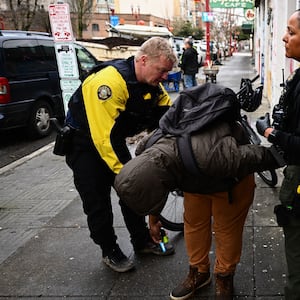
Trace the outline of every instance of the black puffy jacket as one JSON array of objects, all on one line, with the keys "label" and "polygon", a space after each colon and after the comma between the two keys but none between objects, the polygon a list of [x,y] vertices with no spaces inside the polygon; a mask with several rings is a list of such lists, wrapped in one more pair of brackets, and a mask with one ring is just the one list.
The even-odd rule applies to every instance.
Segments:
[{"label": "black puffy jacket", "polygon": [[185,49],[182,55],[181,62],[181,68],[184,74],[189,75],[194,75],[198,73],[199,66],[198,61],[198,55],[197,51],[193,48],[192,47],[190,48]]}]

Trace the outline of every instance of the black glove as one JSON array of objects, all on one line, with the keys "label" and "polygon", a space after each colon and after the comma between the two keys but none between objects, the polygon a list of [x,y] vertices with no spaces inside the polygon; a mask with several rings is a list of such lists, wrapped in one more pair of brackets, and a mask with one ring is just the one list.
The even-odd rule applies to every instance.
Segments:
[{"label": "black glove", "polygon": [[271,127],[270,118],[270,114],[268,113],[266,113],[265,116],[260,117],[256,122],[256,126],[257,130],[260,135],[264,136],[264,133],[266,129]]}]

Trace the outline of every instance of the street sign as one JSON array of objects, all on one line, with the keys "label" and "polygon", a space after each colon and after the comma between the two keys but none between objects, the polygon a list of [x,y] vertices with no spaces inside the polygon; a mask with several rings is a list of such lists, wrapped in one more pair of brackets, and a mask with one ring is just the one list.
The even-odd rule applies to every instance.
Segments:
[{"label": "street sign", "polygon": [[202,21],[205,22],[212,22],[214,21],[214,17],[212,12],[202,12]]},{"label": "street sign", "polygon": [[79,78],[79,74],[77,62],[76,53],[74,46],[72,43],[55,43],[55,48],[60,78],[77,79]]},{"label": "street sign", "polygon": [[119,17],[117,16],[110,16],[110,24],[113,26],[115,26],[119,24]]},{"label": "street sign", "polygon": [[70,20],[69,6],[66,2],[65,4],[50,4],[49,7],[49,15],[52,33],[55,42],[60,42],[73,41],[74,37],[73,36],[72,28]]},{"label": "street sign", "polygon": [[82,82],[78,79],[79,80],[71,80],[65,79],[61,79],[60,81],[60,85],[62,89],[63,90],[67,90],[71,92],[75,92],[77,88],[78,88],[81,83]]},{"label": "street sign", "polygon": [[63,102],[65,109],[65,111],[67,111],[68,103],[70,99],[73,94],[77,89],[80,86],[81,82],[79,79],[77,80],[70,79],[72,80],[65,79],[61,79],[60,81],[60,85],[62,90]]},{"label": "street sign", "polygon": [[[63,90],[62,93],[63,99],[63,103],[65,107],[67,107],[68,107],[68,103],[70,99],[74,92],[72,91],[67,90]],[[66,113],[67,112],[66,108],[65,109]]]},{"label": "street sign", "polygon": [[60,85],[62,90],[62,94],[64,106],[65,114],[67,113],[69,99],[80,84],[78,66],[76,52],[74,45],[74,39],[71,22],[70,15],[69,7],[68,3],[64,3],[60,4],[50,4],[48,8],[49,12],[49,16],[52,33],[54,38],[55,46],[55,51],[57,60],[58,68],[60,79]]},{"label": "street sign", "polygon": [[255,13],[253,9],[245,9],[244,12],[245,17],[247,21],[253,21],[255,18]]},{"label": "street sign", "polygon": [[212,8],[253,8],[254,6],[254,0],[209,0],[210,6]]}]

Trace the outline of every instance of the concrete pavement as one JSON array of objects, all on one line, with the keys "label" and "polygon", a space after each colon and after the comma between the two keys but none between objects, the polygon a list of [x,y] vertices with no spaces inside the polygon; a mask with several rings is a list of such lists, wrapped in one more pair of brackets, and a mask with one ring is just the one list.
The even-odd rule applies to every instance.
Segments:
[{"label": "concrete pavement", "polygon": [[[66,165],[63,158],[52,154],[52,144],[45,148],[0,170],[0,299],[104,299],[169,299],[168,294],[188,273],[188,263],[182,233],[169,232],[169,238],[176,248],[176,254],[170,257],[140,256],[136,257],[136,270],[125,274],[115,273],[101,263],[101,251],[90,239],[80,200],[73,184],[71,172]],[[253,299],[276,300],[283,299],[283,291],[286,275],[286,269],[283,242],[283,234],[281,228],[277,227],[273,213],[273,207],[278,201],[280,182],[276,188],[270,188],[257,177],[257,186],[255,200],[248,216],[244,231],[243,254],[235,276],[236,299]],[[227,58],[217,77],[217,82],[238,91],[241,77],[254,77],[254,72],[250,57],[244,54]],[[115,215],[114,222],[120,245],[127,255],[134,255],[124,223],[119,209],[117,197],[113,190],[112,198]],[[210,299],[213,294],[213,284],[196,294],[192,299]],[[265,101],[258,111],[249,115],[252,123],[269,108]],[[204,77],[200,69],[199,76],[201,81]],[[171,93],[172,97],[176,98],[176,93]],[[212,250],[211,254],[212,260],[214,255]]]}]

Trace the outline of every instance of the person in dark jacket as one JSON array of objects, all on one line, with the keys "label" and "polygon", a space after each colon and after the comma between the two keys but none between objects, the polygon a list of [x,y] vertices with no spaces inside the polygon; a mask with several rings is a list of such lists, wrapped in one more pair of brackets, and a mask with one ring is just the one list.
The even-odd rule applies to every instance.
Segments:
[{"label": "person in dark jacket", "polygon": [[[253,172],[266,169],[279,167],[275,153],[271,149],[256,145],[247,144],[247,139],[237,122],[240,111],[240,106],[233,91],[227,88],[212,83],[207,83],[182,92],[171,107],[160,120],[159,128],[165,134],[159,139],[155,138],[157,131],[150,138],[143,140],[136,150],[138,156],[126,164],[115,179],[114,187],[123,200],[134,210],[140,214],[159,214],[167,200],[169,191],[179,189],[184,192],[184,234],[190,267],[188,275],[183,282],[173,289],[169,297],[174,300],[189,299],[196,290],[205,286],[211,282],[209,253],[211,248],[212,232],[215,231],[216,247],[216,258],[214,268],[216,293],[217,299],[233,299],[233,276],[241,255],[243,227],[250,206],[253,200],[255,186]],[[190,157],[194,157],[192,166],[186,163]],[[150,148],[143,150],[152,142],[154,137],[154,143]],[[181,138],[190,132],[190,138]],[[193,169],[193,165],[198,167],[198,171]],[[188,151],[190,143],[192,154]],[[223,113],[219,114],[221,105]],[[158,234],[155,238],[160,239]]]},{"label": "person in dark jacket", "polygon": [[[179,189],[184,192],[209,194],[226,191],[239,180],[254,172],[277,168],[281,163],[277,153],[273,148],[250,144],[238,121],[239,108],[235,94],[232,90],[217,84],[207,83],[182,91],[176,99],[171,107],[162,117],[159,122],[159,129],[142,139],[136,149],[136,157],[126,163],[115,179],[114,186],[121,199],[137,213],[143,215],[151,214],[156,215],[160,213],[166,202],[168,194],[171,190]],[[211,99],[220,96],[218,102]]]},{"label": "person in dark jacket", "polygon": [[186,38],[184,41],[184,50],[182,55],[181,60],[180,66],[183,72],[184,86],[185,88],[189,88],[197,85],[196,76],[198,72],[199,68],[198,59],[198,54],[196,50],[193,46],[193,42],[191,38]]},{"label": "person in dark jacket", "polygon": [[[300,300],[300,192],[300,70],[298,67],[289,77],[286,82],[285,87],[280,97],[279,102],[273,109],[273,124],[271,126],[268,112],[265,116],[258,119],[256,124],[258,132],[265,137],[272,143],[281,149],[287,162],[287,166],[284,170],[284,177],[279,195],[280,205],[275,206],[275,212],[277,216],[278,225],[283,227],[285,239],[285,251],[288,270],[287,285],[285,288],[285,299],[290,300]],[[292,58],[300,62],[300,9],[291,15],[288,21],[287,29],[283,39],[285,46],[285,53],[287,58]]]},{"label": "person in dark jacket", "polygon": [[[133,261],[124,254],[117,243],[117,238],[113,226],[113,215],[110,194],[115,175],[119,173],[125,163],[132,159],[126,144],[126,137],[132,136],[146,129],[152,130],[158,126],[159,119],[168,109],[171,103],[169,96],[160,83],[167,79],[168,74],[177,60],[172,48],[167,40],[159,37],[148,39],[134,57],[106,62],[88,76],[70,99],[66,123],[72,130],[73,135],[69,151],[66,155],[66,162],[73,171],[75,185],[82,199],[84,211],[86,215],[91,238],[102,250],[103,262],[116,272],[126,272],[134,267]],[[126,206],[124,202],[120,202],[121,208],[126,225],[130,233],[132,243],[136,253],[150,253],[160,255],[167,255],[175,252],[171,244],[165,253],[151,238],[151,230],[159,231],[160,225],[157,219],[150,218],[150,233],[144,217],[139,216]]]}]

